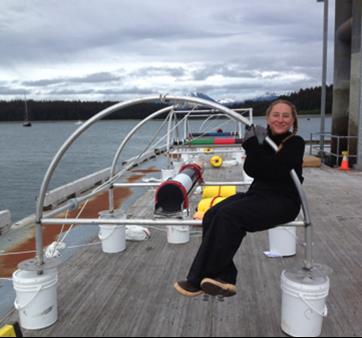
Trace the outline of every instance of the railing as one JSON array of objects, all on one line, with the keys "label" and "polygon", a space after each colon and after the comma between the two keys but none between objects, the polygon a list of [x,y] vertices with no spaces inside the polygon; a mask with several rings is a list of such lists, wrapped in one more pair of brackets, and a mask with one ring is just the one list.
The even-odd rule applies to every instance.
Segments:
[{"label": "railing", "polygon": [[[320,156],[325,159],[328,158],[333,160],[331,162],[338,165],[343,157],[342,152],[350,149],[352,140],[358,141],[358,136],[346,136],[334,135],[331,133],[322,133],[318,132],[316,133],[310,133],[310,146],[309,155],[315,155]],[[356,159],[358,155],[354,155],[349,153],[348,156],[349,159]],[[321,149],[320,144],[322,137],[324,141],[324,149]],[[335,146],[335,152],[332,151]],[[315,151],[318,150],[318,152]]]}]

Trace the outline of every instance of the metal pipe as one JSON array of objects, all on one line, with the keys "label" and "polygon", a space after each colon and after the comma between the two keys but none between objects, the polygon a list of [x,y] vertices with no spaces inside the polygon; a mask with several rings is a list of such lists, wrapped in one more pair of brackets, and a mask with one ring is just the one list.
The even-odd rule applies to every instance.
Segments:
[{"label": "metal pipe", "polygon": [[[293,168],[290,173],[292,179],[297,189],[301,202],[303,212],[305,228],[305,243],[306,241],[304,268],[308,270],[312,269],[313,263],[313,237],[310,210],[307,198],[304,190],[297,174]],[[271,147],[276,151],[278,151],[278,149],[273,141],[267,136],[266,140]]]},{"label": "metal pipe", "polygon": [[173,114],[174,118],[175,131],[176,137],[176,141],[179,142],[180,140],[179,126],[178,119],[177,115],[175,113]]},{"label": "metal pipe", "polygon": [[[142,187],[158,187],[163,182],[158,182],[138,183],[130,183],[123,182],[119,183],[116,183],[112,185],[115,187],[132,187],[137,188],[137,187],[141,188]],[[205,182],[200,184],[200,186],[243,186],[250,185],[250,183],[237,181],[233,182],[224,182],[221,181],[217,182]]]},{"label": "metal pipe", "polygon": [[[170,225],[175,226],[183,226],[187,225],[192,226],[202,226],[202,220],[195,220],[175,219],[177,218],[169,219],[117,219],[102,219],[96,218],[84,219],[74,219],[44,218],[42,222],[43,224],[52,225],[56,225],[63,224],[68,225],[72,224],[77,225],[97,225],[101,224],[114,225],[131,225],[154,226],[166,226]],[[301,227],[306,224],[302,221],[295,221],[282,225],[285,226],[292,226]]]},{"label": "metal pipe", "polygon": [[[43,250],[43,240],[42,225],[40,221],[37,221],[35,225],[35,235],[37,240],[36,241],[36,251],[37,253],[41,252],[42,254]],[[36,263],[40,266],[44,264],[44,259],[43,255],[36,254]]]},{"label": "metal pipe", "polygon": [[324,138],[323,134],[325,131],[325,126],[326,104],[326,87],[327,69],[328,35],[328,0],[324,0],[323,31],[323,45],[322,68],[322,77],[321,100],[321,115],[320,130],[321,134],[320,145],[320,151],[319,155],[323,158],[325,154],[324,149]]},{"label": "metal pipe", "polygon": [[[210,109],[203,109],[195,110],[197,109],[193,110],[192,109],[193,113],[214,113],[220,110]],[[245,111],[249,112],[253,109],[251,108],[238,108],[234,109],[231,109],[235,112],[241,112]],[[185,114],[190,112],[190,110],[175,110],[175,113],[178,114]],[[211,115],[209,114],[199,115],[199,114],[195,117],[206,117]],[[220,113],[218,114],[214,114],[212,115],[219,116],[226,116],[226,114],[222,114]]]},{"label": "metal pipe", "polygon": [[167,143],[166,150],[168,152],[169,152],[171,147],[171,133],[172,127],[173,115],[172,110],[171,110],[168,117],[169,118],[167,130],[167,140],[166,145]]}]

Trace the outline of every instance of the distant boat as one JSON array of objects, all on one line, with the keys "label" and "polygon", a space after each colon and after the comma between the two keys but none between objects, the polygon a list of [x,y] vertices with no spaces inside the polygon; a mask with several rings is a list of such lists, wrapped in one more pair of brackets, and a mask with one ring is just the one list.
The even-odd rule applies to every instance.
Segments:
[{"label": "distant boat", "polygon": [[31,127],[32,125],[30,118],[30,115],[28,107],[26,97],[24,100],[24,118],[23,127]]},{"label": "distant boat", "polygon": [[75,122],[75,125],[82,125],[83,123],[83,121],[78,120],[80,121]]}]

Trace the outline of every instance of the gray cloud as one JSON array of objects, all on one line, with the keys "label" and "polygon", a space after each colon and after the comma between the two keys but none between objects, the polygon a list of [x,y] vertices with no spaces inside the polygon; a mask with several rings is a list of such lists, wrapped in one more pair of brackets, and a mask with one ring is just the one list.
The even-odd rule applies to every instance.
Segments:
[{"label": "gray cloud", "polygon": [[83,95],[94,94],[96,90],[92,89],[55,89],[53,90],[48,91],[45,93],[52,96],[57,95],[62,95],[60,96],[69,95]]},{"label": "gray cloud", "polygon": [[66,82],[65,81],[65,79],[39,79],[41,80],[27,81],[22,82],[23,85],[33,87],[42,87],[57,84]]},{"label": "gray cloud", "polygon": [[26,89],[20,88],[16,88],[4,86],[0,86],[0,95],[11,96],[23,95],[27,95],[31,93],[31,91]]},{"label": "gray cloud", "polygon": [[[297,0],[259,0],[257,5],[250,1],[185,0],[181,3],[176,0],[147,2],[143,0],[124,1],[118,0],[79,0],[75,1],[37,0],[0,0],[0,36],[2,48],[0,55],[0,74],[5,92],[17,94],[23,85],[28,94],[44,96],[49,95],[100,95],[109,96],[118,94],[131,96],[162,90],[180,92],[186,90],[187,86],[210,88],[215,94],[225,97],[233,91],[234,95],[249,95],[252,85],[258,90],[274,91],[274,87],[283,87],[286,92],[299,81],[286,79],[283,84],[278,82],[280,72],[300,74],[304,76],[300,83],[306,86],[317,85],[320,81],[322,25],[323,6],[315,1]],[[221,80],[218,86],[209,83],[210,79],[216,76]],[[334,36],[330,28],[330,40]],[[331,15],[334,10],[331,2]],[[121,89],[114,89],[116,84]]]},{"label": "gray cloud", "polygon": [[21,85],[32,87],[43,87],[55,85],[68,85],[72,83],[80,84],[95,83],[102,83],[106,82],[107,83],[116,81],[120,81],[123,77],[107,72],[100,72],[98,73],[92,73],[88,75],[80,77],[66,77],[62,78],[44,79],[37,80],[31,81],[23,81]]},{"label": "gray cloud", "polygon": [[194,80],[200,81],[201,80],[205,80],[211,76],[220,75],[227,77],[234,78],[253,78],[257,77],[256,73],[255,71],[245,70],[242,69],[242,66],[235,64],[209,64],[211,65],[206,65],[192,72],[192,77],[193,75]]},{"label": "gray cloud", "polygon": [[69,78],[68,77],[67,82],[81,83],[96,83],[109,82],[118,81],[122,78],[121,77],[112,73],[106,72],[98,72],[100,73],[95,73],[87,75],[82,77],[77,77]]},{"label": "gray cloud", "polygon": [[181,77],[185,75],[186,75],[186,71],[184,68],[180,67],[143,67],[129,74],[132,76],[137,76],[141,77],[148,76],[164,76]]},{"label": "gray cloud", "polygon": [[129,87],[131,88],[118,89],[98,90],[94,93],[105,95],[124,95],[129,94],[136,95],[134,94],[141,95],[146,95],[155,94],[158,92],[156,91],[151,89],[134,87]]}]

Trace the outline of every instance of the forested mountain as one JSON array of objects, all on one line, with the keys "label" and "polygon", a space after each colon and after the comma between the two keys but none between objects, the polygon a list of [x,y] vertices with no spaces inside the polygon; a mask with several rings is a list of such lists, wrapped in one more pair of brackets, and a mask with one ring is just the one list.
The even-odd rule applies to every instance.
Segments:
[{"label": "forested mountain", "polygon": [[[86,120],[103,109],[117,102],[75,101],[40,101],[28,100],[27,103],[31,120],[35,121],[58,120]],[[318,114],[320,109],[321,93],[321,87],[314,87],[300,90],[281,97],[292,101],[297,107],[300,114]],[[113,114],[108,118],[115,119],[141,119],[161,108],[166,106],[158,102],[152,103],[140,104],[127,108],[120,113]],[[23,100],[14,100],[10,101],[0,101],[0,121],[22,121],[24,118],[24,113],[25,109]],[[259,100],[248,100],[241,102],[228,103],[228,106],[233,108],[250,107],[254,108],[254,115],[263,115],[270,101],[258,99]],[[332,98],[333,86],[328,86],[327,91],[327,101],[326,110],[327,114],[331,114],[332,104]]]},{"label": "forested mountain", "polygon": [[[264,115],[267,108],[271,101],[277,98],[281,98],[289,100],[295,104],[300,115],[301,114],[320,114],[321,98],[321,87],[311,87],[313,88],[301,89],[299,91],[277,97],[270,100],[247,100],[242,103],[242,105],[238,104],[232,105],[235,109],[237,105],[243,107],[252,107],[254,112],[254,116]],[[326,114],[332,114],[333,85],[331,85],[327,87],[326,110]]]}]

